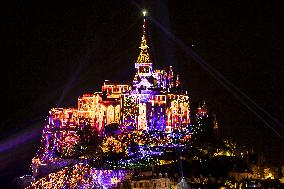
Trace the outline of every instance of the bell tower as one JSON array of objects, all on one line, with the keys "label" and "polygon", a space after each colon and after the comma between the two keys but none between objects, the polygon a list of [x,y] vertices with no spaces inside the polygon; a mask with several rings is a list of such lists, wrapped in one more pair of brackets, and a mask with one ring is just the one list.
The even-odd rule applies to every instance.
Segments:
[{"label": "bell tower", "polygon": [[143,18],[144,16],[143,23],[143,28],[141,42],[139,49],[140,47],[140,52],[136,61],[135,64],[136,73],[133,82],[133,86],[135,87],[139,85],[139,86],[143,86],[147,88],[152,86],[152,84],[148,82],[148,80],[147,78],[151,77],[153,73],[152,65],[152,61],[149,52],[149,47],[147,44],[147,40],[146,29],[147,25],[146,16],[147,12],[145,11],[143,11]]}]

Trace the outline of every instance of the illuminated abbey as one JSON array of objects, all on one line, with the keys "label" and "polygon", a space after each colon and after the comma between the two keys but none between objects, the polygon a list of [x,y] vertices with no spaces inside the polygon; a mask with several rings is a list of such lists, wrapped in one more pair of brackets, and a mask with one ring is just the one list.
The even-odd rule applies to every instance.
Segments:
[{"label": "illuminated abbey", "polygon": [[154,70],[152,66],[153,63],[149,53],[149,48],[147,44],[146,25],[146,20],[144,19],[142,40],[141,38],[140,53],[134,65],[136,72],[131,85],[121,84],[113,84],[109,81],[105,81],[102,87],[102,91],[91,94],[85,94],[78,99],[78,109],[73,109],[53,108],[50,112],[50,116],[49,125],[57,125],[61,127],[71,126],[75,126],[87,121],[101,133],[106,125],[115,123],[119,124],[121,129],[130,131],[135,130],[155,130],[171,132],[175,129],[182,130],[187,129],[190,122],[189,99],[188,95],[181,88],[181,84],[178,75],[175,75],[171,66],[168,71],[164,70]]},{"label": "illuminated abbey", "polygon": [[[142,37],[140,47],[140,52],[136,61],[133,65],[136,71],[131,84],[115,84],[107,80],[103,83],[102,90],[91,94],[85,94],[78,98],[78,108],[52,108],[42,132],[41,146],[32,161],[33,176],[35,180],[31,188],[38,188],[47,186],[55,188],[70,187],[72,183],[77,187],[90,188],[94,186],[101,186],[106,189],[114,186],[125,178],[130,170],[157,165],[170,164],[177,161],[165,158],[169,152],[185,146],[192,136],[190,113],[189,97],[186,91],[182,89],[179,75],[175,75],[171,65],[168,69],[154,70],[146,35],[147,23],[144,16]],[[198,111],[200,117],[206,116],[206,110],[200,107]]]},{"label": "illuminated abbey", "polygon": [[[182,86],[179,75],[174,73],[172,66],[166,69],[154,69],[150,51],[147,40],[147,22],[144,14],[142,34],[138,57],[132,64],[135,69],[132,80],[125,84],[105,80],[100,91],[89,94],[85,94],[78,98],[78,108],[51,108],[43,126],[40,146],[31,163],[31,167],[33,174],[27,182],[26,188],[32,189],[41,188],[100,188],[104,189],[115,188],[154,188],[158,189],[173,188],[181,188],[184,179],[183,164],[187,172],[194,175],[198,172],[208,174],[208,179],[201,182],[207,182],[212,172],[220,178],[216,172],[220,165],[222,170],[226,157],[231,166],[233,161],[242,163],[238,158],[243,159],[250,152],[243,147],[239,147],[235,143],[223,138],[219,135],[216,117],[212,112],[208,113],[204,103],[197,106],[191,105],[188,93]],[[177,174],[182,178],[178,184]],[[219,156],[221,164],[214,164],[219,162]]]}]

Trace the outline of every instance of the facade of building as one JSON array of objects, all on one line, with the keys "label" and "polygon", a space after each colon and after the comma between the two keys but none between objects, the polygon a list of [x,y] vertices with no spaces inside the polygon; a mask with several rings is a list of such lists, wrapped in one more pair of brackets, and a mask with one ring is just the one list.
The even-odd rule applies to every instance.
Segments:
[{"label": "facade of building", "polygon": [[149,179],[134,181],[131,182],[131,188],[136,189],[168,189],[170,185],[170,179],[166,178],[152,178],[154,179]]}]

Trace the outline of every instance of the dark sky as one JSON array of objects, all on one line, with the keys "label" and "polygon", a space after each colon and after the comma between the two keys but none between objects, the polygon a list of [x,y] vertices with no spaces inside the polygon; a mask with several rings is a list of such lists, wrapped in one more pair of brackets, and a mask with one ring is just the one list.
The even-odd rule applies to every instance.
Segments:
[{"label": "dark sky", "polygon": [[[99,89],[104,79],[117,80],[125,82],[131,81],[134,74],[134,63],[137,57],[141,34],[142,19],[140,10],[136,6],[137,4],[148,9],[152,18],[160,23],[178,39],[191,48],[201,57],[280,122],[284,123],[283,96],[283,77],[284,73],[283,58],[283,26],[284,10],[280,5],[269,2],[261,3],[257,1],[176,1],[159,0],[155,1],[103,1],[78,1],[74,3],[61,1],[54,4],[49,1],[15,1],[3,6],[4,20],[1,24],[4,31],[3,40],[4,50],[1,63],[2,88],[1,125],[1,144],[8,137],[12,138],[21,135],[25,131],[34,131],[34,139],[13,147],[8,153],[20,154],[22,158],[14,158],[19,164],[27,167],[39,144],[41,123],[51,107],[60,106],[76,106],[77,97],[85,93],[90,93]],[[245,107],[178,45],[175,40],[171,40],[160,28],[150,21],[149,30],[150,45],[155,68],[173,65],[176,71],[181,74],[182,81],[190,93],[192,102],[206,100],[208,107],[216,113],[221,129],[222,135],[242,144],[253,147],[255,150],[264,152],[268,160],[284,163],[284,142],[258,118]],[[265,115],[265,120],[284,137],[284,128],[276,124]],[[22,147],[26,148],[30,155],[24,154]]]}]

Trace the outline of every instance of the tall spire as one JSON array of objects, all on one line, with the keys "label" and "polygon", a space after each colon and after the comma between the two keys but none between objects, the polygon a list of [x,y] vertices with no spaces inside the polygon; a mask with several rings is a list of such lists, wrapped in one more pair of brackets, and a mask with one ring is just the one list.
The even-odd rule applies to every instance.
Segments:
[{"label": "tall spire", "polygon": [[152,62],[150,58],[150,56],[148,50],[149,46],[147,45],[146,30],[146,13],[148,12],[144,11],[142,12],[144,17],[143,24],[143,32],[141,40],[141,44],[139,48],[140,48],[140,53],[137,59],[136,63],[150,63]]}]

